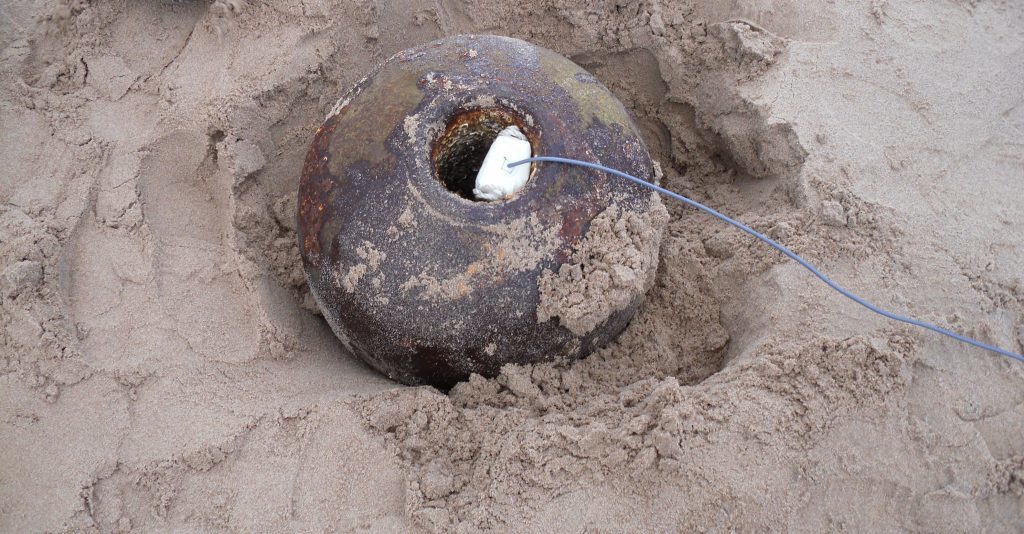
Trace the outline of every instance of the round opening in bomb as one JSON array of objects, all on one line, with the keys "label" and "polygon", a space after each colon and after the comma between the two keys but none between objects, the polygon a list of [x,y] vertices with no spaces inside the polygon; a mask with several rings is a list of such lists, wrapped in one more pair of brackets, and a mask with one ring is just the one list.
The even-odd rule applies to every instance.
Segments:
[{"label": "round opening in bomb", "polygon": [[[434,144],[432,154],[435,175],[447,190],[465,199],[478,201],[473,192],[477,175],[491,146],[501,131],[510,126],[517,126],[530,143],[532,155],[537,155],[538,133],[528,126],[526,121],[516,113],[500,108],[485,108],[460,111],[454,115]],[[531,178],[534,169],[531,162]]]}]

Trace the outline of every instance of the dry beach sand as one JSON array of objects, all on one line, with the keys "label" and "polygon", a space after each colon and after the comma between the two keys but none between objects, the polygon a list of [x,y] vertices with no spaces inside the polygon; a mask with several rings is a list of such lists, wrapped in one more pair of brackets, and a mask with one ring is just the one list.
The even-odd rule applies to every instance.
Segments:
[{"label": "dry beach sand", "polygon": [[65,1],[8,0],[0,9],[0,531],[474,531],[480,529],[551,531],[715,530],[1024,531],[1024,365],[871,316],[751,238],[669,202],[657,277],[644,305],[618,342],[576,365],[509,367],[493,381],[477,377],[449,392],[397,386],[342,352],[305,288],[295,237],[295,194],[301,162],[314,130],[347,87],[395,51],[454,33],[497,33],[527,39],[574,59],[610,87],[633,113],[668,187],[710,204],[779,239],[873,301],[1019,352],[1024,345],[1024,6],[1008,0],[836,0],[809,5],[793,0],[558,2],[363,0]]}]

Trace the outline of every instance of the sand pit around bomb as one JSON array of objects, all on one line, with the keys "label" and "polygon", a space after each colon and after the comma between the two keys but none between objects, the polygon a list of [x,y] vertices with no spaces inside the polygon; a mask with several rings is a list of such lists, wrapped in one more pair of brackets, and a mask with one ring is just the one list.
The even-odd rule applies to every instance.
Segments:
[{"label": "sand pit around bomb", "polygon": [[[680,2],[631,5],[611,15],[573,4],[556,13],[493,3],[471,12],[459,4],[354,6],[250,5],[230,19],[201,1],[75,7],[51,17],[18,3],[5,8],[2,35],[4,168],[0,180],[3,292],[0,338],[5,359],[3,456],[0,516],[6,530],[155,528],[320,529],[326,526],[445,530],[455,525],[534,529],[555,524],[612,529],[646,528],[1012,530],[1021,528],[1021,373],[1015,367],[926,336],[904,333],[844,307],[761,247],[688,211],[672,207],[658,277],[643,309],[615,346],[572,367],[510,368],[495,381],[475,380],[445,396],[425,389],[397,389],[354,360],[338,357],[338,343],[311,309],[294,248],[294,181],[310,132],[349,83],[390,53],[447,34],[529,28],[528,39],[557,50],[596,74],[630,108],[670,186],[730,212],[811,258],[879,302],[906,307],[1006,346],[1022,342],[1019,187],[1020,87],[1018,8],[996,3],[914,6],[839,2],[811,15],[788,3],[741,2],[727,9]],[[951,243],[944,231],[952,223],[962,235]],[[35,14],[53,24],[35,27]]]}]

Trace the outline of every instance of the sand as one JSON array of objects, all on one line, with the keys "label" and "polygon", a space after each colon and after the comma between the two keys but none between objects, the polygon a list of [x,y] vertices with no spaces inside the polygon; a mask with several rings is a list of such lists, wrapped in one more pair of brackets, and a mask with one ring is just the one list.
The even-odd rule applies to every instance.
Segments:
[{"label": "sand", "polygon": [[1021,531],[1024,527],[1024,366],[868,315],[753,239],[670,202],[653,286],[632,324],[613,345],[574,365],[507,367],[497,379],[475,378],[448,393],[393,384],[347,354],[318,313],[303,280],[295,238],[295,194],[302,158],[314,131],[344,91],[384,58],[406,47],[457,33],[498,33],[530,40],[574,59],[610,87],[633,113],[667,186],[730,214],[786,244],[871,300],[1020,352],[1024,344],[1024,7],[1002,0],[915,2],[836,0],[813,7],[787,0],[592,2],[240,1],[11,1],[0,8],[0,531],[476,531],[797,530]]}]

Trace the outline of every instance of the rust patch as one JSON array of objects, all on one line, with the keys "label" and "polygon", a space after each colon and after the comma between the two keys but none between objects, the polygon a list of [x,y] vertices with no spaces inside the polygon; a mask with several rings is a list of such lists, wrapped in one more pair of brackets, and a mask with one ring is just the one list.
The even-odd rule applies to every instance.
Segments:
[{"label": "rust patch", "polygon": [[321,252],[320,243],[318,238],[327,207],[328,197],[336,185],[335,180],[329,171],[330,155],[330,137],[336,128],[337,122],[333,118],[318,128],[303,165],[303,181],[298,202],[298,215],[302,249],[309,260],[316,262]]}]

